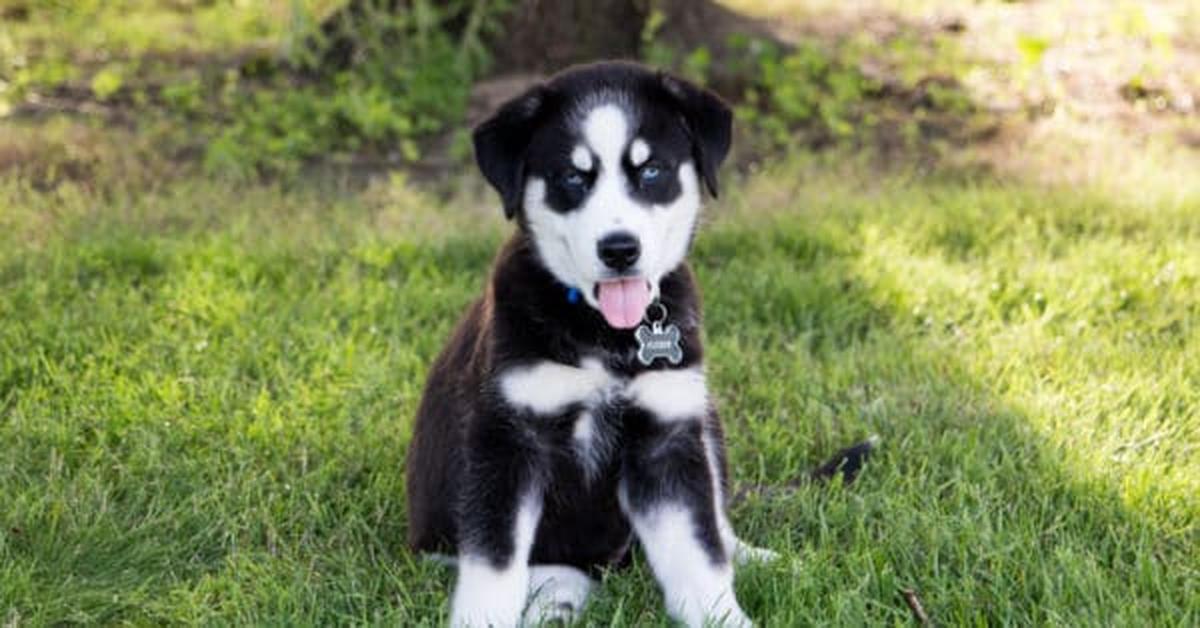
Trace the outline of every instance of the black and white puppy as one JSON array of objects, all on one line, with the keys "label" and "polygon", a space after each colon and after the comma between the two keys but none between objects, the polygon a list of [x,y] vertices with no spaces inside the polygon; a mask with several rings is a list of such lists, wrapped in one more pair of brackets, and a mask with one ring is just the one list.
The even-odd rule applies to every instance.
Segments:
[{"label": "black and white puppy", "polygon": [[727,478],[722,428],[708,392],[703,364],[700,305],[694,278],[684,260],[697,226],[703,188],[716,195],[718,170],[731,145],[731,111],[717,96],[675,77],[626,63],[602,63],[569,69],[512,100],[474,131],[478,167],[500,194],[506,214],[520,226],[497,257],[483,296],[470,307],[430,373],[407,460],[410,545],[416,550],[457,555],[458,576],[451,607],[452,626],[511,626],[573,616],[582,608],[597,570],[626,563],[634,539],[640,543],[674,617],[693,627],[709,624],[750,626],[733,593],[733,562],[772,554],[740,543],[725,514]]}]

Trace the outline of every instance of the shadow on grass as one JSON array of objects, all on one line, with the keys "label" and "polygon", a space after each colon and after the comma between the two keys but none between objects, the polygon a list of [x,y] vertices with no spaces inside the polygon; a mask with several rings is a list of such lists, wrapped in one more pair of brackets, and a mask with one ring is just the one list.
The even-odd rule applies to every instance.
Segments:
[{"label": "shadow on grass", "polygon": [[808,486],[788,500],[748,504],[734,518],[752,539],[792,550],[801,563],[792,573],[775,567],[752,572],[738,588],[754,616],[766,619],[767,625],[862,624],[905,622],[911,615],[898,591],[915,589],[934,622],[946,624],[1187,624],[1197,619],[1195,572],[1188,564],[1197,539],[1127,510],[1110,479],[1094,477],[1069,462],[1072,453],[1048,445],[1024,409],[996,396],[994,382],[978,380],[978,368],[969,367],[971,344],[950,328],[927,327],[895,298],[904,278],[870,279],[859,270],[852,245],[816,233],[793,220],[793,229],[726,229],[703,235],[695,258],[706,293],[711,378],[724,407],[735,481],[781,486],[840,447],[877,431],[885,444],[852,488]]}]

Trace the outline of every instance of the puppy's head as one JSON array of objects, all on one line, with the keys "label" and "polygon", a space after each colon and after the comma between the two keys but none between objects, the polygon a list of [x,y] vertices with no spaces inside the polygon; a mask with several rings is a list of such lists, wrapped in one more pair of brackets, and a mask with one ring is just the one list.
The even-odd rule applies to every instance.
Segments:
[{"label": "puppy's head", "polygon": [[485,177],[499,191],[507,217],[515,217],[531,237],[542,263],[561,283],[579,290],[588,304],[600,311],[611,327],[634,328],[658,293],[660,280],[682,262],[692,239],[701,202],[701,184],[716,196],[718,167],[727,155],[731,139],[731,111],[717,96],[680,79],[628,63],[603,63],[570,69],[510,101],[474,131],[476,160]]}]

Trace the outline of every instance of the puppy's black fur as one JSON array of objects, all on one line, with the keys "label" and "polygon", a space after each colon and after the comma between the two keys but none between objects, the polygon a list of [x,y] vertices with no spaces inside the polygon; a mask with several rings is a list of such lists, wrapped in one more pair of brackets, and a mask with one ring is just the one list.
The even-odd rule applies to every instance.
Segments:
[{"label": "puppy's black fur", "polygon": [[[568,299],[568,290],[542,264],[520,213],[524,180],[535,173],[550,182],[549,205],[559,212],[572,208],[571,191],[562,189],[561,176],[576,135],[565,113],[601,93],[615,93],[640,115],[639,133],[650,138],[656,149],[655,160],[671,170],[684,161],[694,160],[709,191],[717,191],[716,170],[730,148],[730,110],[716,96],[669,77],[626,64],[601,64],[572,71],[513,100],[475,132],[476,158],[484,175],[500,193],[506,213],[523,223],[496,258],[484,295],[469,308],[429,375],[407,461],[409,540],[412,549],[453,554],[465,544],[502,567],[513,554],[511,531],[519,492],[531,483],[544,487],[545,503],[530,562],[572,565],[587,570],[623,562],[633,540],[631,528],[617,503],[617,481],[626,479],[633,508],[669,497],[683,500],[699,511],[712,511],[713,499],[701,438],[705,430],[716,441],[724,483],[724,447],[715,412],[702,422],[661,427],[646,413],[616,398],[595,412],[596,440],[608,444],[600,472],[589,480],[571,445],[571,428],[580,408],[568,408],[555,418],[532,417],[506,403],[497,388],[497,376],[509,368],[544,361],[575,365],[585,356],[602,356],[607,370],[628,378],[648,369],[685,368],[702,362],[700,303],[690,268],[683,264],[660,281],[661,299],[682,334],[683,363],[644,366],[635,359],[636,343],[631,331],[611,329],[593,307]],[[714,560],[727,560],[715,527],[698,531]],[[635,190],[649,202],[663,202],[680,191],[676,188]]]},{"label": "puppy's black fur", "polygon": [[[456,625],[516,624],[525,591],[516,557],[533,565],[569,566],[588,572],[625,562],[637,533],[675,615],[693,627],[715,620],[738,626],[751,625],[734,598],[730,561],[736,555],[767,553],[738,542],[724,514],[728,485],[723,431],[704,384],[700,303],[692,273],[682,259],[693,232],[703,186],[714,196],[718,192],[717,170],[730,149],[732,115],[717,96],[675,78],[631,64],[608,63],[571,69],[513,99],[474,132],[477,165],[501,197],[506,216],[517,219],[518,229],[496,258],[483,295],[468,309],[430,373],[407,459],[409,542],[414,550],[456,555],[470,563],[465,587],[462,559],[452,618]],[[632,325],[653,294],[679,331],[682,361],[639,362]],[[558,376],[540,375],[546,386],[591,386],[593,375],[603,383],[575,401],[539,405],[541,380],[506,389],[511,373],[523,378],[543,365]],[[613,236],[651,247],[650,262],[616,265],[601,252]],[[813,475],[821,478],[840,472],[851,480],[871,446],[848,449]],[[588,450],[580,452],[578,428],[584,425]]]},{"label": "puppy's black fur", "polygon": [[[472,305],[430,373],[408,456],[409,541],[413,549],[453,554],[464,536],[501,566],[512,552],[510,536],[491,532],[511,529],[518,492],[523,485],[536,482],[547,488],[545,507],[531,557],[533,563],[567,564],[586,569],[622,562],[632,542],[632,531],[617,505],[617,481],[623,471],[638,472],[669,456],[670,450],[648,451],[644,443],[650,441],[681,449],[699,447],[699,433],[663,434],[646,415],[615,399],[594,416],[612,450],[596,480],[588,481],[571,445],[571,427],[579,408],[570,408],[551,420],[533,418],[511,407],[500,397],[493,374],[539,359],[573,364],[586,354],[605,354],[606,368],[629,377],[647,368],[635,360],[636,345],[631,333],[608,328],[601,316],[585,304],[568,302],[565,288],[541,267],[526,235],[518,232],[499,254],[484,296]],[[699,305],[691,272],[684,266],[663,280],[661,297],[682,332],[683,368],[701,361]],[[647,488],[637,501],[652,501],[658,492],[691,493],[702,500],[708,491],[688,485],[708,480],[705,469],[659,468],[666,482],[629,482]],[[703,456],[688,455],[688,464],[703,465]]]}]

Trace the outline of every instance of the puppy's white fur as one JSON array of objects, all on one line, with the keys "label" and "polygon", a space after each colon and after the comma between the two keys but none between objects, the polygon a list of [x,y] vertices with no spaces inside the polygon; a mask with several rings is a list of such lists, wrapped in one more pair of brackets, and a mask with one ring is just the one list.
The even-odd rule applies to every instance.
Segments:
[{"label": "puppy's white fur", "polygon": [[632,403],[653,413],[659,421],[699,420],[704,417],[708,409],[708,398],[704,372],[699,368],[657,370],[647,371],[633,378],[624,392]]},{"label": "puppy's white fur", "polygon": [[[695,165],[686,161],[676,169],[682,193],[668,205],[647,207],[634,198],[622,162],[625,152],[634,166],[648,162],[653,150],[642,138],[631,138],[630,122],[618,102],[593,102],[582,118],[584,144],[572,150],[571,164],[583,171],[597,173],[589,195],[580,207],[560,214],[546,204],[546,181],[532,176],[527,182],[523,199],[526,221],[544,266],[564,284],[578,288],[591,307],[598,307],[592,287],[608,274],[597,254],[597,241],[615,231],[629,231],[639,240],[642,253],[633,271],[650,281],[653,297],[657,297],[660,279],[684,261],[702,202]],[[549,416],[580,402],[588,409],[618,393],[663,421],[704,420],[709,406],[704,374],[700,368],[652,371],[621,383],[593,359],[576,366],[545,362],[502,374],[500,391],[511,405]],[[734,598],[732,562],[714,565],[696,537],[693,514],[682,506],[666,504],[644,514],[626,511],[662,588],[671,614],[693,628],[709,622],[738,627],[751,625]],[[536,529],[536,518],[524,504],[517,523],[518,552],[513,565],[499,571],[465,556],[459,560],[460,578],[454,599],[454,622],[466,618],[508,627],[518,620],[529,583],[528,548],[522,537]],[[590,579],[558,574],[558,579],[575,582],[548,595],[535,594],[527,619],[552,618],[554,611],[577,613],[590,589]],[[586,409],[576,420],[572,437],[582,466],[589,474],[602,450],[592,416]],[[715,458],[706,439],[706,457],[714,485],[718,525],[727,554],[738,557],[741,546],[724,515]],[[554,601],[566,596],[567,605]],[[471,602],[472,593],[482,597]],[[557,580],[547,575],[547,584]]]},{"label": "puppy's white fur", "polygon": [[640,166],[648,160],[651,154],[649,145],[642,138],[635,138],[631,144],[629,154],[630,163],[635,166]]},{"label": "puppy's white fur", "polygon": [[692,511],[678,505],[665,504],[645,513],[627,512],[658,582],[663,592],[668,613],[690,628],[700,628],[713,625],[735,628],[747,628],[753,625],[738,604],[734,595],[732,562],[715,565],[698,540]]},{"label": "puppy's white fur", "polygon": [[571,154],[571,158],[572,164],[578,169],[585,172],[592,172],[593,164],[591,153],[586,146],[580,145],[574,148]]},{"label": "puppy's white fur", "polygon": [[599,361],[593,358],[584,358],[578,367],[547,361],[540,362],[531,366],[511,369],[500,376],[501,392],[507,402],[514,407],[529,410],[538,415],[553,415],[576,403],[583,403],[590,406],[600,402],[618,381],[603,366]]},{"label": "puppy's white fur", "polygon": [[527,495],[517,507],[513,533],[514,553],[509,563],[501,568],[494,567],[486,558],[461,551],[458,559],[458,577],[452,599],[450,625],[454,628],[480,627],[509,628],[517,626],[524,608],[530,576],[528,561],[534,537],[541,515],[542,501],[540,496]]},{"label": "puppy's white fur", "polygon": [[615,444],[615,433],[610,429],[602,429],[597,427],[597,417],[591,412],[585,411],[580,413],[573,427],[573,446],[578,464],[583,471],[586,479],[590,482],[596,480],[603,469],[603,464],[611,458]]},{"label": "puppy's white fur", "polygon": [[[709,404],[704,372],[699,367],[648,371],[626,381],[614,376],[595,358],[584,358],[578,367],[547,361],[511,370],[500,376],[501,391],[508,403],[544,416],[557,413],[578,402],[585,405],[573,428],[573,443],[582,468],[591,477],[610,446],[597,430],[590,410],[618,394],[653,414],[658,422],[706,421]],[[621,502],[648,557],[672,615],[692,628],[710,624],[741,627],[751,625],[736,601],[732,587],[732,564],[753,560],[771,560],[775,554],[745,544],[736,537],[725,513],[715,444],[706,429],[704,437],[704,452],[711,480],[718,528],[726,554],[735,560],[715,566],[697,538],[693,513],[681,506],[668,504],[644,513],[630,511],[621,492]],[[452,626],[516,626],[521,620],[528,593],[533,598],[522,625],[533,625],[544,620],[573,618],[581,610],[593,583],[584,575],[528,565],[528,558],[541,510],[540,499],[530,496],[520,504],[513,534],[516,541],[513,562],[499,570],[484,559],[466,554],[458,556],[459,576],[452,603]]]},{"label": "puppy's white fur", "polygon": [[[643,139],[631,140],[630,124],[626,114],[617,103],[601,102],[582,115],[582,129],[586,147],[582,152],[578,146],[572,153],[572,162],[577,166],[582,163],[599,169],[588,197],[581,206],[565,213],[556,212],[546,204],[546,180],[532,176],[526,183],[523,201],[526,221],[543,263],[560,282],[579,289],[586,302],[598,308],[592,286],[607,276],[608,270],[597,254],[597,241],[615,231],[628,231],[638,238],[642,249],[639,261],[631,271],[649,280],[653,297],[657,297],[660,280],[683,261],[694,230],[701,203],[699,182],[694,165],[690,161],[679,165],[674,175],[679,178],[681,192],[675,200],[665,205],[644,206],[632,196],[622,160],[628,147],[631,157],[648,158],[653,149]],[[592,163],[593,153],[600,164]]]},{"label": "puppy's white fur", "polygon": [[540,626],[549,622],[571,622],[581,613],[595,584],[593,580],[580,570],[566,565],[539,565],[531,567],[529,582],[529,601],[522,620],[522,626]]}]

